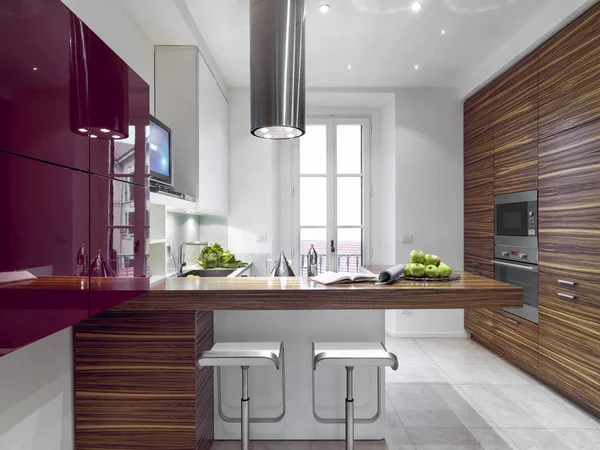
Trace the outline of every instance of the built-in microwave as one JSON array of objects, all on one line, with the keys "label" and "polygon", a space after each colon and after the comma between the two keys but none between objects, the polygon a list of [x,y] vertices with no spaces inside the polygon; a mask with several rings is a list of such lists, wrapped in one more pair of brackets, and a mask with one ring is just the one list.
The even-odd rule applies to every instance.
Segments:
[{"label": "built-in microwave", "polygon": [[537,208],[538,190],[532,190],[508,194],[496,195],[494,200],[495,206],[495,244],[500,245],[517,246],[537,249],[538,245],[538,212]]}]

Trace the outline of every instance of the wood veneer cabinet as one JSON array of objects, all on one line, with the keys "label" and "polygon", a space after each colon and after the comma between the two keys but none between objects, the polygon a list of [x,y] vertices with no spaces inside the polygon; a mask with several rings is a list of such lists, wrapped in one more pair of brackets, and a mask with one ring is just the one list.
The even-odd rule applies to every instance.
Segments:
[{"label": "wood veneer cabinet", "polygon": [[[600,279],[600,131],[600,32],[600,2],[483,89],[465,103],[465,269],[487,274],[484,261],[493,259],[493,195],[535,189],[539,190],[539,326],[502,311],[474,310],[465,313],[465,326],[475,338],[511,362],[545,382],[599,416],[600,414]],[[490,194],[490,178],[493,188]]]}]

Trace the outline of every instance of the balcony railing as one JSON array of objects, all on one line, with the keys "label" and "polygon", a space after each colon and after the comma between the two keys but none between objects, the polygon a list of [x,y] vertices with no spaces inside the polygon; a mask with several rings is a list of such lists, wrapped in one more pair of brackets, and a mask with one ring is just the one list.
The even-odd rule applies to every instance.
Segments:
[{"label": "balcony railing", "polygon": [[[338,271],[345,272],[359,272],[360,268],[362,265],[362,255],[354,254],[337,254],[337,263]],[[319,274],[327,271],[327,255],[318,255],[317,264],[318,272]],[[300,276],[307,276],[308,271],[307,264],[307,255],[301,255],[300,266]]]}]

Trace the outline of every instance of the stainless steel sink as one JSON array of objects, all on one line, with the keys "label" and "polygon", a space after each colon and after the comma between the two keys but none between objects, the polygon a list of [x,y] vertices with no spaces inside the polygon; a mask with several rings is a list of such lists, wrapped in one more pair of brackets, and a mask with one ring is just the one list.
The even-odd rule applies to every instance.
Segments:
[{"label": "stainless steel sink", "polygon": [[217,268],[215,269],[202,269],[192,270],[187,272],[177,277],[186,277],[189,275],[193,275],[201,277],[226,277],[233,273],[233,272],[238,269]]}]

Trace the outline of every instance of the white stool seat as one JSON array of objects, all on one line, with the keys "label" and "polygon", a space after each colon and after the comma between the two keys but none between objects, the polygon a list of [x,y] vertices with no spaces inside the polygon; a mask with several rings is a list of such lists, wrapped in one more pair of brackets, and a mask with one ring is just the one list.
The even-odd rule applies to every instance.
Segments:
[{"label": "white stool seat", "polygon": [[210,350],[202,352],[197,362],[198,367],[207,366],[268,366],[274,364],[277,369],[279,369],[283,352],[283,342],[220,342],[215,344]]},{"label": "white stool seat", "polygon": [[315,370],[318,363],[320,366],[350,366],[354,367],[361,366],[391,366],[395,371],[398,367],[398,361],[396,355],[388,351],[382,343],[378,342],[315,342],[313,345],[313,362]]}]

